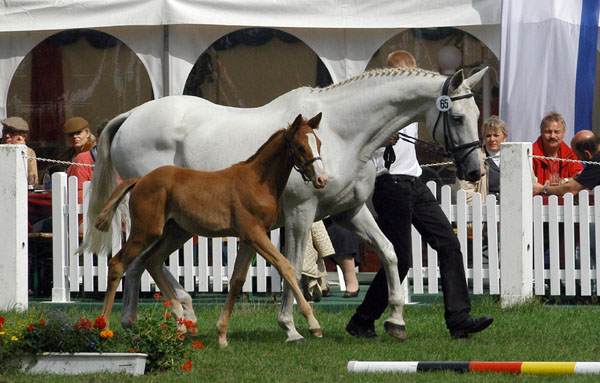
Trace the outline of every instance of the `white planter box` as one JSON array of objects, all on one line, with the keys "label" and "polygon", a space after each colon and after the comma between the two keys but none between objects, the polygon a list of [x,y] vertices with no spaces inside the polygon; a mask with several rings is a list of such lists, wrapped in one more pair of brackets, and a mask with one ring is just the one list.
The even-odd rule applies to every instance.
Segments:
[{"label": "white planter box", "polygon": [[62,374],[77,374],[107,372],[123,372],[134,375],[144,375],[147,354],[135,353],[104,353],[84,352],[82,353],[44,353],[35,357],[24,358],[21,370],[25,372],[43,374],[47,373]]}]

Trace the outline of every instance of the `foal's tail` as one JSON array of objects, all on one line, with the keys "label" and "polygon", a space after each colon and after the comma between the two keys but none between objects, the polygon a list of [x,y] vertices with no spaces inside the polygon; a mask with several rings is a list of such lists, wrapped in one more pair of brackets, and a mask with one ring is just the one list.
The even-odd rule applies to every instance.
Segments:
[{"label": "foal's tail", "polygon": [[[113,236],[120,239],[121,233],[121,227],[115,227],[112,234],[99,232],[94,226],[95,220],[111,193],[119,183],[118,174],[112,162],[111,149],[111,145],[115,135],[121,126],[129,116],[131,111],[118,115],[107,124],[100,137],[97,148],[97,152],[90,190],[89,202],[87,220],[87,229],[82,243],[77,251],[79,253],[86,251],[98,254],[107,254],[111,251]],[[128,224],[128,212],[125,206],[122,210],[122,215]]]},{"label": "foal's tail", "polygon": [[98,215],[95,221],[95,228],[103,232],[107,232],[109,229],[116,211],[122,201],[130,190],[137,184],[141,177],[136,177],[130,179],[119,185],[118,185]]}]

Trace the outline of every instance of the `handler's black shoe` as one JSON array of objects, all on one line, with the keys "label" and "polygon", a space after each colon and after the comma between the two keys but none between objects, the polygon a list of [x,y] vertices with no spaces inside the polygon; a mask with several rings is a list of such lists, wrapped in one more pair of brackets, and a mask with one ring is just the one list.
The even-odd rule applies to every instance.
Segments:
[{"label": "handler's black shoe", "polygon": [[353,336],[361,338],[369,339],[378,341],[382,339],[376,334],[374,327],[366,327],[360,326],[352,318],[346,327],[346,331]]},{"label": "handler's black shoe", "polygon": [[485,316],[476,318],[470,316],[459,324],[451,329],[450,328],[450,333],[451,337],[456,339],[461,338],[466,338],[470,333],[474,333],[479,332],[485,329],[491,325],[493,321],[493,317],[489,316]]}]

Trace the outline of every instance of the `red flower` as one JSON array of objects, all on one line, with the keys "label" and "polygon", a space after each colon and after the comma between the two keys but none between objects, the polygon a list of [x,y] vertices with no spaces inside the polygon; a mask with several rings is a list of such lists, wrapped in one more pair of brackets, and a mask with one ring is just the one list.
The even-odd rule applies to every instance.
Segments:
[{"label": "red flower", "polygon": [[167,320],[171,319],[172,315],[171,312],[167,311],[165,314],[165,317]]},{"label": "red flower", "polygon": [[35,325],[33,323],[31,324],[27,327],[27,330],[31,332],[32,331],[35,329]]},{"label": "red flower", "polygon": [[166,329],[167,327],[168,326],[164,323],[161,323],[160,325],[161,329]]},{"label": "red flower", "polygon": [[46,320],[44,318],[40,318],[38,321],[38,322],[40,325],[40,327],[42,327],[46,325]]},{"label": "red flower", "polygon": [[163,305],[166,309],[167,308],[173,304],[170,301],[166,300],[164,302],[163,300]]},{"label": "red flower", "polygon": [[5,322],[5,318],[1,316],[0,317],[0,327],[2,327]]},{"label": "red flower", "polygon": [[106,326],[107,325],[103,315],[101,315],[97,317],[93,325],[94,328],[99,329],[104,329]]},{"label": "red flower", "polygon": [[155,292],[154,297],[156,300],[160,300],[162,297],[160,293],[156,293]]},{"label": "red flower", "polygon": [[80,322],[78,322],[72,326],[74,327],[85,328],[90,328],[92,327],[92,323],[88,319],[81,317],[79,321]]},{"label": "red flower", "polygon": [[186,320],[184,323],[187,328],[194,328],[198,325],[190,320]]},{"label": "red flower", "polygon": [[182,317],[181,317],[177,319],[177,325],[180,326],[184,324],[185,323],[185,319]]},{"label": "red flower", "polygon": [[193,341],[193,348],[196,349],[202,349],[203,347],[203,343],[200,341]]},{"label": "red flower", "polygon": [[192,366],[192,362],[191,359],[187,361],[182,367],[183,370],[188,372],[191,371]]},{"label": "red flower", "polygon": [[135,349],[130,348],[129,350],[128,348],[128,352],[131,353],[137,353],[137,350]]}]

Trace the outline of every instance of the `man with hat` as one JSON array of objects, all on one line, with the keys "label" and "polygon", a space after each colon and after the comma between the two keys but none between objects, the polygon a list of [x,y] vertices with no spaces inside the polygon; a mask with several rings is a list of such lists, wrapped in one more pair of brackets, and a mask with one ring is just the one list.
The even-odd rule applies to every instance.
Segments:
[{"label": "man with hat", "polygon": [[84,119],[80,117],[73,117],[65,122],[63,126],[63,132],[73,154],[69,160],[75,164],[68,167],[67,176],[76,176],[78,180],[78,191],[79,201],[82,201],[83,191],[83,182],[91,180],[93,172],[93,166],[95,159],[90,150],[97,144],[95,138],[91,132],[88,122]]},{"label": "man with hat", "polygon": [[[27,122],[23,118],[17,117],[10,117],[1,121],[2,123],[2,144],[19,144],[26,145],[26,140],[29,133],[29,127]],[[28,166],[28,185],[34,185],[38,184],[38,175],[36,155],[35,151],[31,148],[27,146]]]}]

